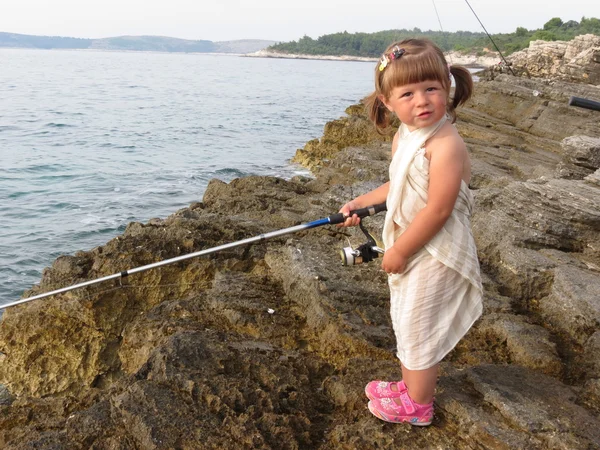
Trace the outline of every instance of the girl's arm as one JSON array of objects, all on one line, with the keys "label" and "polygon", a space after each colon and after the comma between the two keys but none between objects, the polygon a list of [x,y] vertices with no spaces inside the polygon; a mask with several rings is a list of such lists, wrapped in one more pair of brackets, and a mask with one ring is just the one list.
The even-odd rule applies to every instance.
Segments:
[{"label": "girl's arm", "polygon": [[404,232],[400,235],[391,248],[385,253],[382,267],[389,273],[401,273],[404,269],[407,259],[415,253],[435,236],[443,226],[452,212],[459,192],[467,153],[465,145],[459,136],[450,134],[434,140],[429,144],[427,149],[430,153],[428,199],[426,206],[416,215],[414,219]]}]

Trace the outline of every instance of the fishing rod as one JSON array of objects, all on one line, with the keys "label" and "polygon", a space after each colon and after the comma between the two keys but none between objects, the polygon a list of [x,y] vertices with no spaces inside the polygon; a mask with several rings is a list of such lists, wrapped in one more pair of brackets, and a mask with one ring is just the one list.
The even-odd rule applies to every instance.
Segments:
[{"label": "fishing rod", "polygon": [[468,0],[465,0],[468,6],[471,10],[480,24],[486,34],[498,52],[505,64],[506,65],[513,76],[516,76],[511,66],[507,61],[496,43],[483,24],[474,10],[471,6]]},{"label": "fishing rod", "polygon": [[[253,237],[218,246],[173,258],[127,270],[107,276],[91,280],[19,300],[9,303],[0,306],[0,310],[21,304],[67,292],[112,280],[125,278],[131,275],[171,264],[241,246],[297,232],[314,228],[325,225],[333,225],[343,223],[347,218],[356,214],[359,218],[365,218],[386,210],[386,202],[379,204],[351,211],[348,215],[339,213],[307,223],[283,229],[270,232]],[[362,245],[358,250],[359,254],[353,253],[357,257],[356,261],[352,260],[351,264],[360,263],[360,252],[364,251],[368,260],[373,255],[367,253],[371,247],[361,250]]]},{"label": "fishing rod", "polygon": [[600,111],[600,102],[584,98],[583,98],[573,96],[569,98],[568,106],[574,106],[592,110],[596,111]]}]

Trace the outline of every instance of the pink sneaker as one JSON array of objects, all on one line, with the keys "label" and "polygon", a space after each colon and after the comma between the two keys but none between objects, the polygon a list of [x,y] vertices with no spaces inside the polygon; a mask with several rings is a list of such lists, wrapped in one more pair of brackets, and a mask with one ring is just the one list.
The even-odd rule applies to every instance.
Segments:
[{"label": "pink sneaker", "polygon": [[[365,387],[365,393],[367,397],[371,400],[375,399],[388,398],[394,398],[399,397],[402,392],[407,390],[406,386],[403,381],[395,382],[391,382],[376,380],[368,383]],[[391,388],[395,387],[395,389]]]},{"label": "pink sneaker", "polygon": [[368,404],[369,411],[378,418],[385,421],[393,423],[407,422],[412,425],[421,426],[426,426],[431,424],[433,416],[433,402],[425,405],[418,404],[413,401],[408,394],[408,391],[404,390],[399,397],[401,404],[399,404],[392,398],[371,399]]}]

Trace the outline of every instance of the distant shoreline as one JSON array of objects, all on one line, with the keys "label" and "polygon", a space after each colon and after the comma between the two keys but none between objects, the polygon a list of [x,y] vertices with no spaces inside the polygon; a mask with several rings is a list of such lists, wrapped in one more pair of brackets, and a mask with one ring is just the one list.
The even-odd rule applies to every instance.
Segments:
[{"label": "distant shoreline", "polygon": [[116,49],[90,48],[53,48],[49,49],[28,47],[16,47],[0,46],[0,50],[24,50],[47,51],[55,51],[84,52],[108,52],[131,53],[133,54],[138,53],[144,54],[149,53],[168,54],[175,55],[202,55],[225,56],[239,57],[247,55],[244,53],[220,52],[191,52],[175,51],[153,50],[138,50]]},{"label": "distant shoreline", "polygon": [[[256,52],[244,54],[243,57],[265,58],[288,59],[323,60],[343,61],[376,62],[380,58],[349,56],[319,55],[297,54],[290,54],[268,51],[263,49]],[[485,68],[497,64],[499,60],[499,56],[492,54],[488,56],[467,55],[456,52],[451,52],[446,54],[447,61],[452,64],[457,64],[472,68]]]},{"label": "distant shoreline", "polygon": [[43,36],[4,32],[0,31],[0,48],[7,48],[69,49],[95,49],[118,50],[149,51],[161,51],[177,53],[238,53],[243,54],[258,51],[277,43],[277,41],[260,39],[242,39],[226,41],[194,40],[184,39],[162,36],[150,36],[146,35],[136,36],[125,35],[102,38],[78,38],[55,36]]},{"label": "distant shoreline", "polygon": [[[104,52],[137,53],[144,53],[200,55],[225,56],[259,58],[292,59],[334,61],[375,62],[380,58],[351,56],[347,55],[340,56],[328,55],[287,54],[262,50],[256,52],[248,53],[218,52],[196,52],[149,50],[138,50],[95,48],[53,48],[49,49],[26,47],[15,47],[1,46],[0,50],[25,50],[48,51],[81,51]],[[468,68],[483,69],[490,66],[495,65],[500,61],[499,57],[487,56],[479,57],[475,55],[466,55],[455,52],[445,53],[448,63],[461,65]]]},{"label": "distant shoreline", "polygon": [[256,52],[244,54],[243,57],[265,58],[288,59],[324,60],[343,61],[375,62],[379,59],[378,58],[368,57],[347,56],[323,55],[294,54],[274,52],[263,49]]}]

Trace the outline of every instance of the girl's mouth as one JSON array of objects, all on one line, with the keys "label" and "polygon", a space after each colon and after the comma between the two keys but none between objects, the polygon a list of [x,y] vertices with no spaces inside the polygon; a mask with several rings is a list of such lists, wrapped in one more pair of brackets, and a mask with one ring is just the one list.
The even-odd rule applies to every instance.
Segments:
[{"label": "girl's mouth", "polygon": [[420,114],[419,113],[418,117],[423,118],[427,117],[432,114],[430,113],[432,112],[424,112]]}]

